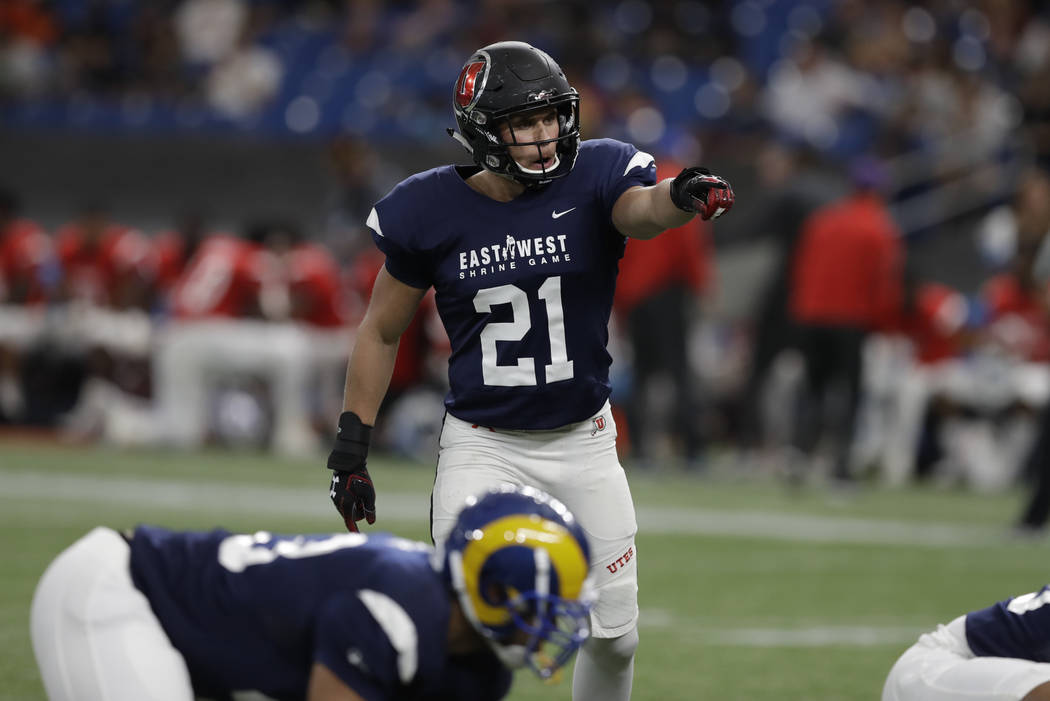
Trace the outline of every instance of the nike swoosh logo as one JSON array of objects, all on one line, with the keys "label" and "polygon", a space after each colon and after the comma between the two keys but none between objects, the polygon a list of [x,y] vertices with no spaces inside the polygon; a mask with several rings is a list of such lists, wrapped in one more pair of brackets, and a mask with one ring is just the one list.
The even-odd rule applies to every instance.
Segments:
[{"label": "nike swoosh logo", "polygon": [[560,212],[553,210],[551,215],[553,219],[556,219],[575,210],[576,206],[567,210]]}]

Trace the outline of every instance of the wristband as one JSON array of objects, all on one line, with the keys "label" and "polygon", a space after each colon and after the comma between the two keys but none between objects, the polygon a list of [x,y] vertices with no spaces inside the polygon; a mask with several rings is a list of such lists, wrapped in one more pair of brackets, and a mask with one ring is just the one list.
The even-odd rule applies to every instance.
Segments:
[{"label": "wristband", "polygon": [[363,424],[358,416],[354,412],[348,411],[340,415],[336,434],[328,464],[329,469],[351,469],[356,466],[363,465],[367,456],[371,434],[373,427]]}]

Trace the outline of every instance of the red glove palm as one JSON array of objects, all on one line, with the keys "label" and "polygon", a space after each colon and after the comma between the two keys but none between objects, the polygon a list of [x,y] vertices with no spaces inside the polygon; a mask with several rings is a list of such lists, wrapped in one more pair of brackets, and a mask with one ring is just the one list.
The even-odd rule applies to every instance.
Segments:
[{"label": "red glove palm", "polygon": [[731,208],[735,200],[734,192],[726,180],[711,173],[708,169],[700,167],[691,167],[683,170],[671,183],[671,201],[679,208],[685,211],[698,213],[702,220],[716,219]]},{"label": "red glove palm", "polygon": [[359,532],[357,522],[364,518],[370,526],[375,523],[375,493],[374,486],[366,467],[362,465],[359,469],[352,471],[335,471],[332,476],[330,494],[333,502],[343,519],[347,530],[351,532]]}]

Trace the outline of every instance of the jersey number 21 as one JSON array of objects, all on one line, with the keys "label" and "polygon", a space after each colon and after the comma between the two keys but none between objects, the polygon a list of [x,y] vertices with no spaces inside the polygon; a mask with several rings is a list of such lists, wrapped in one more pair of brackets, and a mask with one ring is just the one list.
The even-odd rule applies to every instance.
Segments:
[{"label": "jersey number 21", "polygon": [[[497,365],[497,342],[519,342],[531,328],[529,301],[527,293],[517,286],[508,284],[480,290],[475,294],[474,301],[475,310],[481,313],[489,313],[495,305],[510,304],[512,309],[512,319],[508,322],[489,322],[480,334],[482,354],[482,371],[484,384],[492,386],[533,386],[539,384],[534,359],[530,357],[520,357],[515,365]],[[573,363],[568,357],[565,336],[565,323],[561,297],[561,278],[556,276],[546,279],[537,291],[539,299],[545,304],[547,320],[551,362],[543,367],[544,379],[547,384],[573,378]]]}]

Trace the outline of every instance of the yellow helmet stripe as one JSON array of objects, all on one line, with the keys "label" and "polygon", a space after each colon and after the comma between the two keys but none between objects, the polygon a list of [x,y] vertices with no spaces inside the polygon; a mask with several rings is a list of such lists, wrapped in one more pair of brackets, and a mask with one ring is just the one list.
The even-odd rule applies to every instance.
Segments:
[{"label": "yellow helmet stripe", "polygon": [[581,547],[570,531],[560,524],[535,514],[514,514],[491,522],[468,537],[463,553],[463,570],[466,587],[479,622],[489,626],[501,626],[510,622],[512,616],[506,608],[489,606],[482,598],[479,581],[481,570],[488,557],[501,548],[514,545],[545,549],[549,555],[552,567],[557,573],[561,587],[560,596],[567,599],[576,599],[580,594],[589,568]]}]

